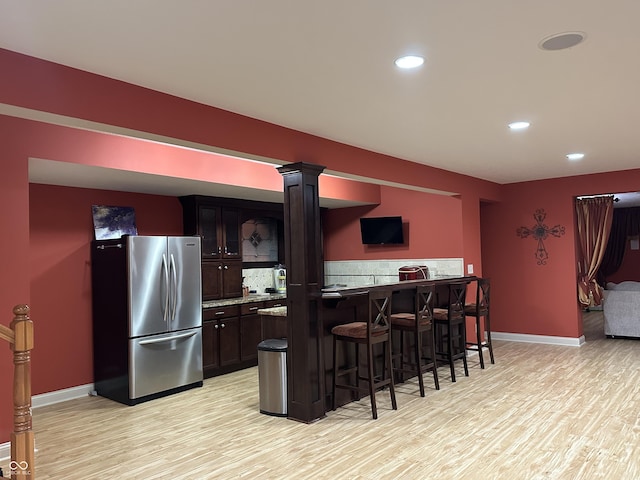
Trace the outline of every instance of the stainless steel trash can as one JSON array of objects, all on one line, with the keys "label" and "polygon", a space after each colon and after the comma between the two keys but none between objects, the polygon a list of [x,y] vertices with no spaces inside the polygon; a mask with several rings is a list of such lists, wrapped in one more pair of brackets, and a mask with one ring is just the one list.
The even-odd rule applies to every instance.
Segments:
[{"label": "stainless steel trash can", "polygon": [[258,345],[259,400],[260,412],[265,414],[277,416],[287,416],[287,378],[286,363],[287,343],[287,339],[269,339],[262,341]]}]

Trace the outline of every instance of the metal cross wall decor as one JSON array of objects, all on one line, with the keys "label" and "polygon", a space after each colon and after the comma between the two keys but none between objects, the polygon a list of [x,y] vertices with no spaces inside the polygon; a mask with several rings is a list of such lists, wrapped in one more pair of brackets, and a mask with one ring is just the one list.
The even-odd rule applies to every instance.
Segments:
[{"label": "metal cross wall decor", "polygon": [[550,234],[556,237],[564,235],[565,231],[565,227],[560,225],[556,225],[550,228],[545,224],[543,223],[546,217],[546,212],[542,209],[537,209],[533,215],[533,216],[537,223],[532,228],[524,227],[519,227],[516,232],[517,236],[524,238],[531,236],[538,241],[535,257],[538,265],[545,265],[549,256],[544,244],[543,240],[547,239]]}]

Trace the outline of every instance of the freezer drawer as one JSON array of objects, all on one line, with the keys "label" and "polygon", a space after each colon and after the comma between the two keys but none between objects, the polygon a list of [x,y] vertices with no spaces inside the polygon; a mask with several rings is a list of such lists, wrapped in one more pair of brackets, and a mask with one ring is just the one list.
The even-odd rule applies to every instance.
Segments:
[{"label": "freezer drawer", "polygon": [[133,339],[129,341],[130,364],[129,381],[129,390],[130,398],[134,399],[195,383],[203,381],[201,327],[197,328]]}]

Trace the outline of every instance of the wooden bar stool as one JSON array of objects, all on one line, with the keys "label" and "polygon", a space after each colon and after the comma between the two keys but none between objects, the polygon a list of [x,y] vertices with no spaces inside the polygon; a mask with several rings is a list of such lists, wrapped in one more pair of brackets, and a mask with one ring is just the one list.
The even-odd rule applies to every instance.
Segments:
[{"label": "wooden bar stool", "polygon": [[[399,358],[399,367],[393,368],[397,372],[417,375],[419,384],[420,396],[425,397],[423,372],[432,371],[435,387],[439,390],[439,383],[437,371],[437,361],[435,357],[435,349],[433,319],[433,300],[435,288],[433,284],[416,286],[414,312],[405,312],[391,314],[391,322],[393,330],[400,332],[400,351],[393,358]],[[414,343],[413,350],[413,363],[406,364],[404,345],[405,333],[412,334]],[[425,334],[430,357],[424,359],[422,351],[423,334]]]},{"label": "wooden bar stool", "polygon": [[[359,394],[366,393],[370,396],[372,415],[373,419],[377,419],[377,409],[375,395],[375,391],[388,385],[393,409],[397,408],[392,372],[391,353],[391,328],[390,319],[392,290],[373,290],[368,293],[368,322],[353,322],[333,327],[331,331],[333,338],[333,374],[332,409],[336,410],[336,392],[338,388],[347,389]],[[346,344],[355,344],[355,365],[339,368],[337,345],[338,340]],[[384,362],[387,372],[381,377],[375,377],[375,360],[372,346],[377,344],[383,344],[384,350]],[[367,347],[367,376],[360,375],[359,344]],[[338,383],[338,378],[356,372],[355,384],[343,383]],[[367,382],[367,387],[360,387],[360,381]]]},{"label": "wooden bar stool", "polygon": [[435,325],[441,330],[438,333],[439,340],[436,346],[436,357],[449,362],[452,382],[456,382],[454,361],[458,359],[462,359],[464,368],[465,376],[469,376],[466,354],[466,318],[464,310],[467,282],[453,282],[448,285],[448,304],[447,308],[434,308],[433,313]]},{"label": "wooden bar stool", "polygon": [[[485,368],[483,356],[483,349],[485,348],[489,350],[491,364],[495,364],[491,340],[490,311],[490,280],[485,278],[479,278],[477,282],[476,299],[475,303],[465,304],[465,316],[475,317],[476,338],[476,342],[466,342],[466,350],[478,351],[481,369]],[[484,318],[484,329],[482,326],[481,318]]]}]

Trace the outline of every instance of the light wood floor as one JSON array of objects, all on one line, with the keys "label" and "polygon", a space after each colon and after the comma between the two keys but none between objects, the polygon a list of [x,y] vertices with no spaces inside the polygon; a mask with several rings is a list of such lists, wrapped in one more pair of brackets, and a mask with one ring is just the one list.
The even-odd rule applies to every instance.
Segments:
[{"label": "light wood floor", "polygon": [[581,348],[495,341],[496,364],[480,370],[475,356],[470,358],[470,377],[464,377],[460,367],[459,381],[452,385],[446,368],[440,368],[441,391],[430,388],[425,398],[420,398],[415,380],[397,387],[399,410],[391,410],[387,392],[379,394],[379,420],[371,420],[368,399],[328,413],[326,418],[310,425],[258,413],[257,368],[207,380],[204,387],[129,408],[99,397],[89,397],[37,409],[34,413],[37,452],[36,463],[37,479],[258,479],[478,479],[640,479],[640,341],[603,338],[601,313],[590,313],[585,316],[586,343]]}]

